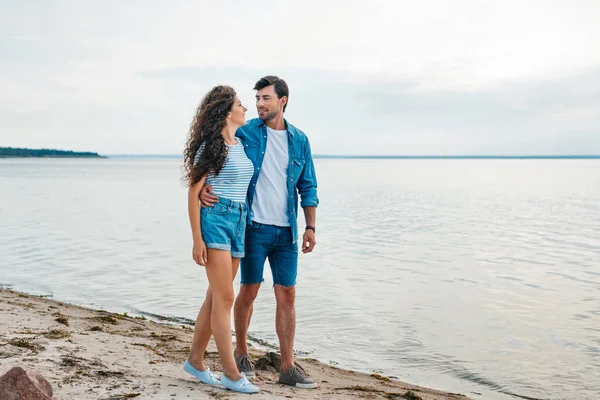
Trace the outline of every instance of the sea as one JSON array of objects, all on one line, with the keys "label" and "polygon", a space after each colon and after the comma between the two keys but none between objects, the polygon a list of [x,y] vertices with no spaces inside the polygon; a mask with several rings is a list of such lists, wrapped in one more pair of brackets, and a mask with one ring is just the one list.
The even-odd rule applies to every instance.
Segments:
[{"label": "sea", "polygon": [[[317,244],[313,253],[300,255],[296,302],[297,324],[295,347],[299,357],[311,357],[338,367],[390,376],[413,384],[467,395],[473,399],[600,399],[600,159],[552,158],[530,159],[316,158],[315,163],[318,179]],[[181,158],[110,157],[94,159],[0,159],[0,286],[77,304],[182,323],[195,319],[208,283],[204,272],[191,258],[192,241],[187,214],[187,190],[182,181]],[[264,282],[255,305],[249,334],[265,346],[277,346],[272,278],[267,264]]]}]

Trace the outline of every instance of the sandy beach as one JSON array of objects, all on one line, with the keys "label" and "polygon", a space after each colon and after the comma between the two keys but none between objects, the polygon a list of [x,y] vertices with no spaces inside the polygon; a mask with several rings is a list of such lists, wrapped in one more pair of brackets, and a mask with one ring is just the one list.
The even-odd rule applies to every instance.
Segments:
[{"label": "sandy beach", "polygon": [[[192,327],[160,323],[137,317],[84,308],[42,297],[1,289],[0,297],[0,376],[15,365],[41,373],[52,385],[55,399],[171,399],[175,398],[210,399],[244,398],[249,396],[203,385],[182,370],[182,365],[188,355],[192,334]],[[377,375],[369,375],[341,369],[310,359],[297,360],[321,386],[316,390],[304,390],[291,388],[278,384],[271,354],[256,350],[251,355],[257,367],[257,376],[254,381],[261,389],[261,393],[251,396],[252,399],[351,399],[355,398],[376,399],[421,399],[425,400],[468,399],[462,395],[442,392],[419,387]],[[207,354],[207,365],[214,371],[221,371],[216,345],[211,341]]]}]

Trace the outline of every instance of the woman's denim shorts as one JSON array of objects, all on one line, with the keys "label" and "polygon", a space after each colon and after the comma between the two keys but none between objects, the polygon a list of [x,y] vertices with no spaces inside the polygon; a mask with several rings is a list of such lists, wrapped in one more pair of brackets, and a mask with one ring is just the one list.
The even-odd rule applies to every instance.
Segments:
[{"label": "woman's denim shorts", "polygon": [[247,206],[245,202],[243,203],[220,197],[218,203],[201,209],[201,228],[203,239],[208,249],[216,249],[230,251],[233,258],[243,258],[245,251],[244,243],[245,235],[247,212]]}]

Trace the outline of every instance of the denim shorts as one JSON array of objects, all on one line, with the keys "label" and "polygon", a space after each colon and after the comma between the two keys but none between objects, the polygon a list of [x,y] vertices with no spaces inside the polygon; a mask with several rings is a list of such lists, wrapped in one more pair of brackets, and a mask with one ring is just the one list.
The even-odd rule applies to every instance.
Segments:
[{"label": "denim shorts", "polygon": [[233,258],[244,258],[244,239],[246,226],[247,208],[246,203],[237,202],[224,198],[220,197],[218,202],[212,206],[201,208],[201,228],[203,239],[207,248],[230,251]]},{"label": "denim shorts", "polygon": [[248,227],[246,231],[246,253],[241,262],[241,284],[254,284],[264,282],[263,274],[265,261],[268,258],[273,278],[273,283],[283,286],[293,286],[296,284],[298,261],[298,244],[294,243],[291,227],[281,227],[253,222]]}]

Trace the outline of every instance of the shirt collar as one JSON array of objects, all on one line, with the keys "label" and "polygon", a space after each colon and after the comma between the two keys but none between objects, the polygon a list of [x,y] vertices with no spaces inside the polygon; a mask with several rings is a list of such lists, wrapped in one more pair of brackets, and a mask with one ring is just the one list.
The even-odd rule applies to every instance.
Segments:
[{"label": "shirt collar", "polygon": [[[294,127],[289,124],[285,118],[284,117],[284,122],[286,126],[286,129],[289,135],[293,137],[294,135]],[[265,122],[261,119],[259,119],[259,126],[266,126]]]}]

